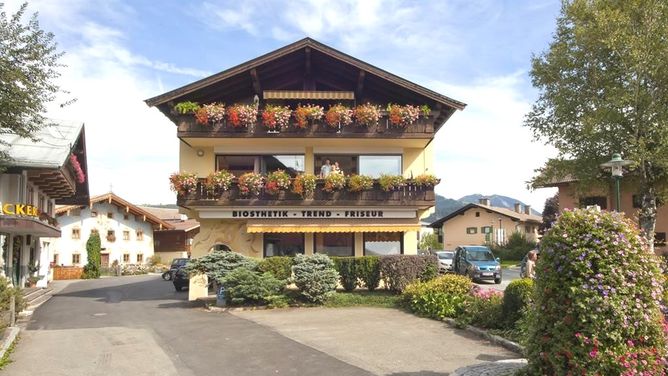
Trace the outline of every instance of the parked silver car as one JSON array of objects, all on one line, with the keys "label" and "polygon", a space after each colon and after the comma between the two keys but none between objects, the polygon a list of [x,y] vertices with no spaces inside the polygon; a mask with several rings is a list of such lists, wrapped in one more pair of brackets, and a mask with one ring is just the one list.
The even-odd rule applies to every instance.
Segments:
[{"label": "parked silver car", "polygon": [[444,273],[451,272],[453,271],[453,267],[454,251],[438,251],[433,253],[437,254],[439,265],[439,272]]}]

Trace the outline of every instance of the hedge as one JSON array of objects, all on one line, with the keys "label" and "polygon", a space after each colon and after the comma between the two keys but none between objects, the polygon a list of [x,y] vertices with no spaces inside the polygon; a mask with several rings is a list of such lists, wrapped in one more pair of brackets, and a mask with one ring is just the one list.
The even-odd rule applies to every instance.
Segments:
[{"label": "hedge", "polygon": [[384,256],[380,258],[380,272],[387,289],[396,292],[402,292],[408,284],[417,280],[429,280],[437,275],[438,267],[438,258],[434,255],[393,255],[389,256]]}]

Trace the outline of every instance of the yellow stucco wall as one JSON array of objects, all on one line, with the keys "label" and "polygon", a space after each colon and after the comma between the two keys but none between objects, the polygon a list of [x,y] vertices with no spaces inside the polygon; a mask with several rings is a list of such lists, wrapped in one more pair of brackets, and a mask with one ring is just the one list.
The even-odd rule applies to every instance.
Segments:
[{"label": "yellow stucco wall", "polygon": [[404,232],[403,245],[403,250],[404,254],[411,255],[417,254],[418,243],[417,236],[417,231],[410,231]]},{"label": "yellow stucco wall", "polygon": [[[486,226],[493,226],[493,232],[499,228],[499,218],[501,218],[501,223],[500,227],[504,229],[506,239],[514,232],[520,232],[525,234],[529,240],[536,240],[536,233],[538,224],[528,224],[534,228],[534,232],[527,234],[525,231],[525,222],[514,221],[509,217],[480,208],[470,208],[463,213],[445,222],[443,226],[443,235],[444,249],[451,250],[461,245],[481,245],[485,244],[485,234],[482,233],[481,227]],[[467,227],[477,227],[476,234],[467,234]],[[479,217],[476,217],[476,213],[479,213]]]},{"label": "yellow stucco wall", "polygon": [[[179,168],[181,172],[189,172],[196,173],[201,178],[205,177],[215,170],[215,156],[213,147],[191,147],[180,141]],[[200,150],[204,153],[203,156],[198,156],[196,152]]]},{"label": "yellow stucco wall", "polygon": [[200,232],[193,238],[192,253],[192,258],[197,258],[206,255],[213,246],[217,244],[225,244],[236,252],[250,257],[263,258],[263,238],[262,234],[250,234],[246,232],[246,221],[239,220],[219,219],[200,219]]}]

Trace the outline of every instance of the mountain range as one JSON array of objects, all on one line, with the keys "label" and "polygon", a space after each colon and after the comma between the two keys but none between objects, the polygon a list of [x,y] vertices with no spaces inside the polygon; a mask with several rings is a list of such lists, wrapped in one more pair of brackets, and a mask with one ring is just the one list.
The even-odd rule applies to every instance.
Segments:
[{"label": "mountain range", "polygon": [[[502,207],[514,210],[514,204],[519,201],[523,209],[525,205],[522,201],[507,196],[499,195],[489,195],[475,194],[467,195],[458,199],[452,199],[436,194],[436,209],[435,213],[423,220],[426,222],[432,222],[444,217],[470,203],[478,203],[480,198],[486,197],[490,199],[491,206]],[[531,211],[533,215],[541,215],[541,213],[532,208]]]}]

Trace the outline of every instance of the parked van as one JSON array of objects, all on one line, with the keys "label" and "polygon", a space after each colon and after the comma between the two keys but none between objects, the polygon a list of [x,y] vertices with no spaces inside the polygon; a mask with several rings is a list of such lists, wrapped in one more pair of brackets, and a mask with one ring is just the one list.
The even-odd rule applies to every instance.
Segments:
[{"label": "parked van", "polygon": [[456,248],[453,264],[453,269],[456,274],[465,275],[475,281],[492,280],[497,284],[502,283],[502,272],[499,258],[495,258],[490,248],[483,246],[460,246]]}]

